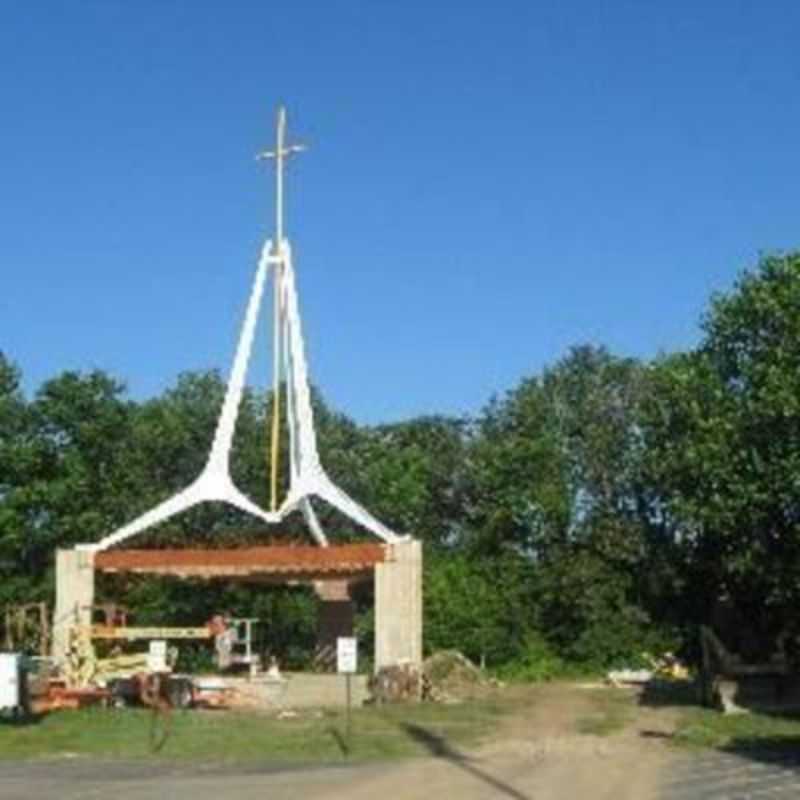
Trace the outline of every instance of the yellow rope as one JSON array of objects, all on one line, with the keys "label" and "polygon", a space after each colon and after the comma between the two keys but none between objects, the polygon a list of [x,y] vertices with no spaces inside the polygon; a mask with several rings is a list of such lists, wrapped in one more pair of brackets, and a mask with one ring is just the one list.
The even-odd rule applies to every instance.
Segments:
[{"label": "yellow rope", "polygon": [[271,510],[276,512],[278,505],[278,477],[279,455],[280,421],[280,295],[281,264],[277,264],[275,269],[274,278],[274,315],[273,338],[273,398],[270,463],[271,499]]}]

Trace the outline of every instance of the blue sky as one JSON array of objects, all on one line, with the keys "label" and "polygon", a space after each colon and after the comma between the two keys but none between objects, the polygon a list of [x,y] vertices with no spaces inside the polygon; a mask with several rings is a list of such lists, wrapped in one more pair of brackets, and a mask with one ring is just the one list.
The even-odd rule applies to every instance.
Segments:
[{"label": "blue sky", "polygon": [[[0,5],[0,272],[0,347],[22,367],[28,391],[63,369],[104,368],[126,381],[133,398],[162,392],[184,370],[218,367],[228,372],[259,246],[272,221],[271,174],[252,157],[272,139],[275,107],[286,102],[293,131],[311,147],[290,166],[288,231],[293,242],[313,378],[332,405],[364,422],[391,421],[422,413],[477,411],[489,398],[584,342],[604,343],[617,353],[647,357],[696,343],[700,315],[712,290],[723,290],[762,252],[800,246],[800,182],[800,4],[796,2],[588,2],[251,2],[54,0]],[[250,379],[261,385],[269,370],[266,325]]]}]

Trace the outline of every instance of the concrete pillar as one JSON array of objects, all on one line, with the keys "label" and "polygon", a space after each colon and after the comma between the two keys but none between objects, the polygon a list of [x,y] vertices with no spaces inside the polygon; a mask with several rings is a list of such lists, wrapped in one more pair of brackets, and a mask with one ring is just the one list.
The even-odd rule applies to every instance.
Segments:
[{"label": "concrete pillar", "polygon": [[56,598],[52,632],[53,650],[52,654],[58,664],[64,659],[68,648],[70,628],[74,625],[91,625],[91,607],[94,601],[94,573],[93,552],[70,549],[57,549],[56,554]]},{"label": "concrete pillar", "polygon": [[387,560],[376,565],[375,572],[375,670],[399,664],[411,664],[419,669],[422,661],[422,545],[417,539],[387,545]]},{"label": "concrete pillar", "polygon": [[350,596],[350,588],[347,581],[319,581],[315,583],[315,590],[320,600],[317,615],[317,639],[314,660],[314,664],[317,669],[328,672],[336,670],[337,646],[337,637],[353,637],[354,629],[354,606]]}]

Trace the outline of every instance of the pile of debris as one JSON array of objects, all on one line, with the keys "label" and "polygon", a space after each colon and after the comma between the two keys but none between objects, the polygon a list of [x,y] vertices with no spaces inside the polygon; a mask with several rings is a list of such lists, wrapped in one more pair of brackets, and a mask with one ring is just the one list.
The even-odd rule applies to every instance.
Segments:
[{"label": "pile of debris", "polygon": [[670,652],[665,652],[662,656],[655,657],[648,653],[641,653],[642,660],[649,664],[649,668],[641,669],[629,668],[609,671],[606,675],[606,683],[616,688],[627,688],[647,685],[657,682],[688,682],[691,676],[688,666]]},{"label": "pile of debris", "polygon": [[488,691],[501,685],[496,681],[487,677],[483,671],[461,653],[452,649],[435,653],[423,662],[421,671],[410,662],[381,669],[373,678],[370,687],[375,701],[379,703],[393,703],[423,700],[440,703],[457,703],[483,695]]},{"label": "pile of debris", "polygon": [[423,662],[423,698],[432,702],[449,703],[456,703],[486,694],[487,690],[497,688],[500,684],[486,675],[482,670],[460,652],[453,650],[445,650],[433,654]]}]

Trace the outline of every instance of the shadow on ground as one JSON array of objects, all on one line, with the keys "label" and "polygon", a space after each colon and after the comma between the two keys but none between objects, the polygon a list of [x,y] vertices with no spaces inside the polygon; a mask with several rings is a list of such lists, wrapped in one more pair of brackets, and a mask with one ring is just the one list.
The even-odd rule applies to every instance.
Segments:
[{"label": "shadow on ground", "polygon": [[509,785],[499,780],[474,764],[472,759],[454,748],[441,736],[430,731],[421,726],[410,723],[402,723],[401,727],[409,737],[426,748],[433,757],[444,759],[491,787],[496,791],[505,796],[517,800],[531,800],[528,796],[523,794]]},{"label": "shadow on ground", "polygon": [[350,746],[348,741],[344,734],[335,726],[329,726],[326,730],[331,735],[340,751],[341,755],[346,758],[350,756]]},{"label": "shadow on ground", "polygon": [[719,748],[719,751],[731,754],[764,764],[776,766],[785,769],[796,771],[800,774],[800,735],[796,736],[773,736],[769,737],[759,736],[735,738],[724,746]]}]

